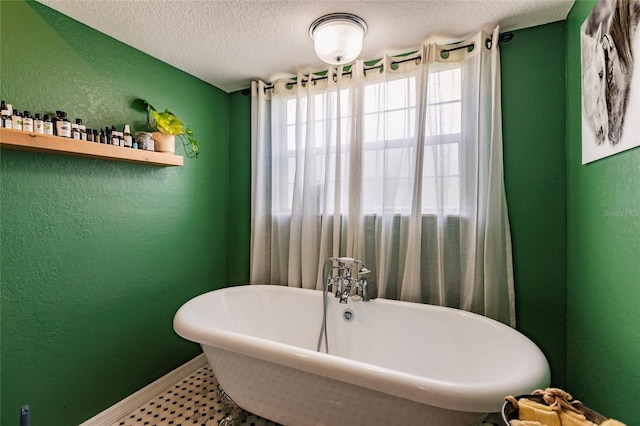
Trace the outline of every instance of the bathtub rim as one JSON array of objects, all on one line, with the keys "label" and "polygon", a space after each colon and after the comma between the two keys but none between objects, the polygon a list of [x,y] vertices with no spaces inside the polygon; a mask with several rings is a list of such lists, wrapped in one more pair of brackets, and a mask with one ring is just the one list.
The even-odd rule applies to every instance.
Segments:
[{"label": "bathtub rim", "polygon": [[[319,291],[285,286],[261,285],[243,285],[215,290],[196,296],[181,306],[175,315],[173,325],[177,334],[188,340],[255,358],[327,377],[344,382],[441,408],[453,410],[484,413],[499,412],[506,394],[513,392],[503,390],[508,386],[524,390],[524,382],[537,382],[541,388],[547,387],[550,381],[549,364],[541,350],[523,334],[499,322],[477,314],[452,308],[377,298],[368,303],[385,304],[409,304],[422,308],[448,311],[458,315],[470,316],[475,319],[508,328],[525,344],[530,346],[530,350],[539,352],[537,365],[533,365],[525,372],[518,375],[516,384],[501,380],[479,383],[462,383],[439,380],[378,366],[361,361],[357,361],[259,337],[252,336],[216,327],[212,324],[207,327],[189,322],[186,312],[216,293],[257,290],[262,291],[297,291],[312,292],[319,297]],[[536,370],[543,373],[531,373]]]}]

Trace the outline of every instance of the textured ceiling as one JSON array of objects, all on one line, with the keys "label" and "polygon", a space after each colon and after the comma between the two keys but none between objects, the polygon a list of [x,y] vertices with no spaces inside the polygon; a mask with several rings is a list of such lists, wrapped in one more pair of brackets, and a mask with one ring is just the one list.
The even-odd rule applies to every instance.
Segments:
[{"label": "textured ceiling", "polygon": [[502,32],[544,24],[565,19],[575,0],[394,0],[390,1],[362,0],[358,1],[250,0],[39,0],[44,4],[93,28],[228,92],[248,87],[252,79],[271,80],[278,76],[295,74],[299,70],[320,70],[325,67],[315,55],[308,30],[311,23],[321,15],[337,12],[352,12],[364,19],[369,27],[360,58],[375,59],[385,54],[403,53],[427,40],[450,42],[462,40],[480,29],[491,30],[499,23]]}]

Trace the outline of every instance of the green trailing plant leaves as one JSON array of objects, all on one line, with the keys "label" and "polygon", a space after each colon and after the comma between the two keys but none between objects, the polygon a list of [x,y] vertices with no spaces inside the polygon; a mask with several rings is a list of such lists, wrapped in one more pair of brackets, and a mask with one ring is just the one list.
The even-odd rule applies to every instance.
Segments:
[{"label": "green trailing plant leaves", "polygon": [[166,108],[164,112],[159,112],[145,99],[139,98],[135,101],[140,101],[147,107],[148,125],[152,130],[161,132],[168,135],[176,136],[182,143],[185,150],[185,155],[189,158],[197,158],[199,154],[199,142],[194,138],[194,134],[191,128],[185,124]]},{"label": "green trailing plant leaves", "polygon": [[156,123],[156,127],[163,133],[170,135],[178,135],[184,133],[185,131],[182,123],[176,116],[165,110],[165,112],[159,113],[156,111],[152,111],[152,113]]}]

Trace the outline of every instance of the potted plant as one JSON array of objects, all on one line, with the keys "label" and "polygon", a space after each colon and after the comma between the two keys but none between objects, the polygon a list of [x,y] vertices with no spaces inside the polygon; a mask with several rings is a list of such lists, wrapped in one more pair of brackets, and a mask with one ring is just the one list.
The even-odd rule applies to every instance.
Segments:
[{"label": "potted plant", "polygon": [[155,147],[155,151],[175,153],[175,138],[177,137],[182,143],[185,150],[185,155],[189,158],[197,158],[199,154],[199,142],[194,137],[193,132],[190,126],[186,125],[172,113],[166,109],[162,112],[157,111],[146,99],[137,99],[143,103],[147,110],[147,120],[148,126],[152,129],[152,133]]}]

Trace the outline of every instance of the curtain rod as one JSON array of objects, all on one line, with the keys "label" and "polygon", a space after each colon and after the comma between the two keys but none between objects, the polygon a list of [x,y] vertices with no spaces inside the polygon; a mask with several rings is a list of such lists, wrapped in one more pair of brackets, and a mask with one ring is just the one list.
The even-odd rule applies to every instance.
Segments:
[{"label": "curtain rod", "polygon": [[[461,45],[446,49],[441,51],[441,56],[445,59],[447,58],[449,53],[455,51],[467,48],[470,53],[473,49],[475,44],[471,43],[469,44]],[[418,56],[404,59],[399,59],[391,62],[391,67],[407,62],[414,61],[419,64],[423,56],[419,55]],[[498,38],[499,42],[508,42],[512,40],[514,36],[512,32],[500,33]],[[303,79],[301,83],[321,81],[329,78],[328,74],[319,77]],[[383,64],[368,67],[364,67],[364,72],[376,69],[383,69]],[[485,43],[487,49],[491,47],[492,38],[486,38]],[[250,89],[246,88],[241,91],[241,95],[248,96],[250,93]],[[349,71],[345,71],[340,75],[344,76],[348,76],[352,74],[351,67],[349,67]],[[273,84],[264,87],[264,90],[270,90],[274,88]],[[337,74],[333,74],[334,83],[337,78]]]}]

